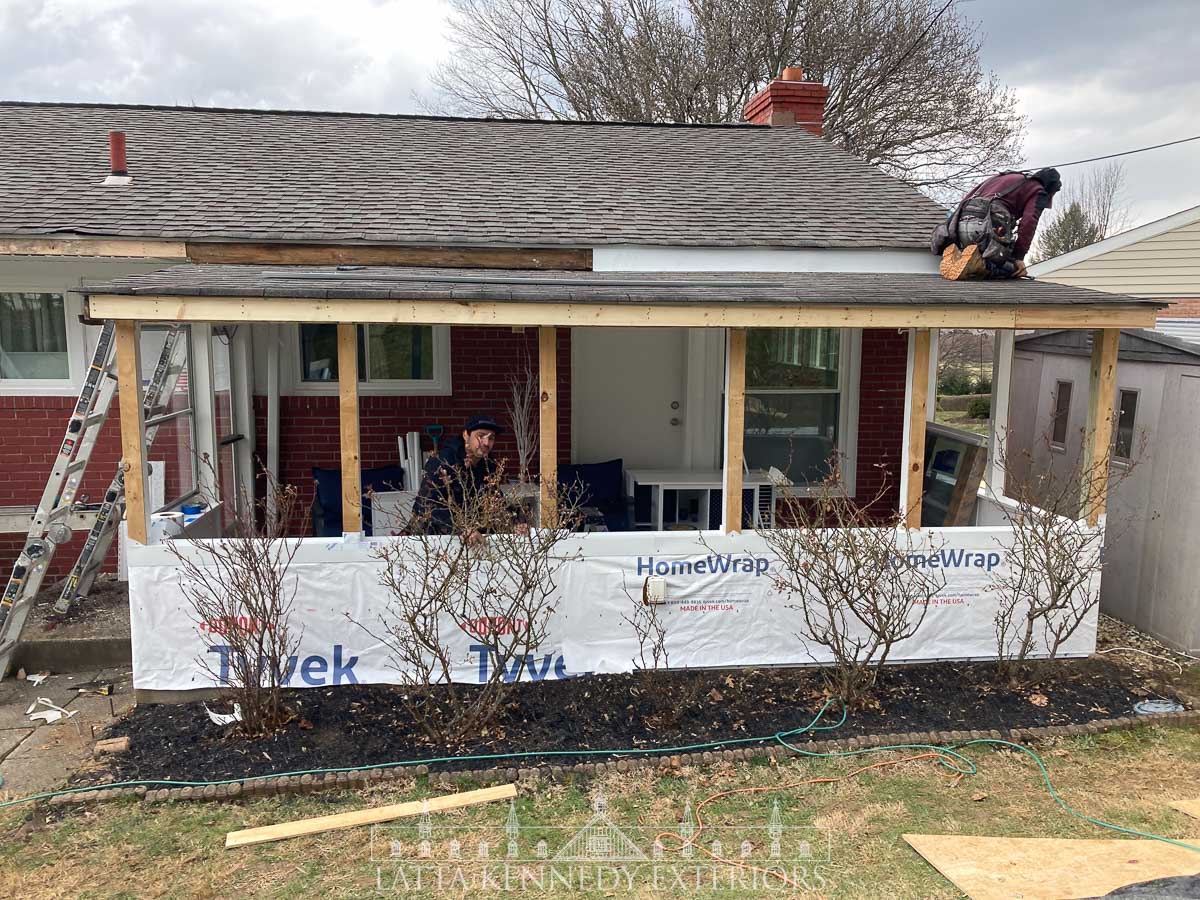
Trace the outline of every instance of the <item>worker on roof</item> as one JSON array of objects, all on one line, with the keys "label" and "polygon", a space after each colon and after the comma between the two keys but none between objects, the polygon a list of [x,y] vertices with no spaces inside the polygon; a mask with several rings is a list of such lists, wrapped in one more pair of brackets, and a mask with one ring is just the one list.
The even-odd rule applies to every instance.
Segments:
[{"label": "worker on roof", "polygon": [[1061,177],[1055,168],[1045,168],[1031,174],[1008,172],[991,177],[975,187],[934,231],[930,250],[942,256],[940,270],[943,277],[951,280],[1022,277],[1026,272],[1024,259],[1032,245],[1042,211],[1052,206],[1053,197],[1061,188]]}]

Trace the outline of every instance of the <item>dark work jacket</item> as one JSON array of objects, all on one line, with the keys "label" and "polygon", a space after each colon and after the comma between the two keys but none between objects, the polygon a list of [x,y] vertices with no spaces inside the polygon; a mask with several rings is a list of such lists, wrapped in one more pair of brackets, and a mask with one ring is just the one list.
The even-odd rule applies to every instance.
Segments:
[{"label": "dark work jacket", "polygon": [[426,461],[423,476],[413,508],[412,530],[436,534],[451,534],[452,530],[450,503],[461,508],[468,491],[474,492],[488,489],[488,480],[495,477],[497,465],[490,457],[482,459],[473,466],[465,466],[465,448],[462,438],[455,436],[442,441],[437,454]]},{"label": "dark work jacket", "polygon": [[977,195],[996,195],[1023,180],[1022,184],[999,199],[1019,222],[1017,239],[1013,249],[1013,258],[1023,260],[1031,247],[1042,211],[1050,206],[1050,196],[1040,182],[1019,173],[1006,173],[991,177],[975,187],[963,199],[963,203]]}]

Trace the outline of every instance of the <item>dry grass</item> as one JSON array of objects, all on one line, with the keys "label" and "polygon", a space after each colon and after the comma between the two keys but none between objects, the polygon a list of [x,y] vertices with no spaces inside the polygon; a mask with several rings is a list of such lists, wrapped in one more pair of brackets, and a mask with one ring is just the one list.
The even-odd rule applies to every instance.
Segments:
[{"label": "dry grass", "polygon": [[[612,820],[627,829],[676,822],[689,799],[693,806],[712,793],[738,787],[769,786],[773,791],[724,797],[705,807],[704,818],[713,825],[754,827],[767,821],[773,800],[778,797],[786,826],[818,826],[832,836],[832,860],[820,867],[823,883],[807,895],[835,897],[958,897],[958,893],[899,838],[905,832],[1084,837],[1111,836],[1059,810],[1042,787],[1036,765],[1021,753],[971,748],[980,772],[959,778],[929,759],[868,772],[852,780],[777,790],[787,783],[848,773],[865,762],[903,758],[899,753],[835,760],[796,759],[780,765],[750,764],[687,768],[665,776],[646,771],[522,789],[516,809],[528,835],[539,835],[537,823],[578,829],[592,814],[592,800],[599,791],[607,797]],[[255,800],[247,803],[146,805],[122,801],[71,812],[45,825],[28,819],[30,809],[6,810],[0,821],[6,839],[0,849],[0,897],[286,897],[297,896],[355,897],[378,892],[417,897],[466,896],[461,884],[408,889],[394,883],[394,866],[372,861],[369,829],[355,829],[228,852],[222,847],[226,831],[437,794],[423,778],[355,793]],[[1083,813],[1177,838],[1200,833],[1200,825],[1166,807],[1168,800],[1200,796],[1200,734],[1189,728],[1148,728],[1133,732],[1049,742],[1039,748],[1063,797]],[[509,812],[506,804],[439,814],[435,827],[454,826],[465,848],[481,838],[496,841]],[[577,889],[574,896],[675,896],[680,887],[665,882]],[[689,886],[688,893],[700,897],[757,896],[763,890],[736,890],[726,884]],[[479,870],[477,862],[463,863],[468,877]]]}]

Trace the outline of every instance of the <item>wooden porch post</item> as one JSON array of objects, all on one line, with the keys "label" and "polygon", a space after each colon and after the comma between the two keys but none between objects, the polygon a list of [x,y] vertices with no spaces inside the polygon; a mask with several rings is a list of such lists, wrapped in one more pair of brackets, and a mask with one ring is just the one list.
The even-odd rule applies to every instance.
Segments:
[{"label": "wooden porch post", "polygon": [[743,489],[745,394],[747,332],[745,328],[730,328],[726,330],[725,416],[722,531],[727,534],[741,532],[743,519]]},{"label": "wooden porch post", "polygon": [[359,420],[357,326],[353,323],[338,323],[338,367],[343,533],[362,532]]},{"label": "wooden porch post", "polygon": [[911,375],[910,407],[908,411],[908,435],[905,464],[906,482],[906,494],[903,499],[907,528],[919,528],[921,521],[925,444],[929,382],[931,337],[929,329],[918,328],[913,331],[913,360]]},{"label": "wooden porch post", "polygon": [[1120,329],[1097,329],[1092,332],[1092,349],[1088,404],[1088,412],[1083,461],[1082,509],[1090,526],[1096,525],[1105,508],[1115,396]]},{"label": "wooden porch post", "polygon": [[136,321],[119,319],[116,323],[116,350],[122,447],[122,465],[124,472],[124,489],[128,539],[143,545],[148,543],[147,472],[145,453],[143,395],[141,380],[139,329]]},{"label": "wooden porch post", "polygon": [[542,526],[553,527],[556,521],[557,481],[557,327],[540,327],[538,332],[539,342],[539,466],[541,490],[540,518]]}]

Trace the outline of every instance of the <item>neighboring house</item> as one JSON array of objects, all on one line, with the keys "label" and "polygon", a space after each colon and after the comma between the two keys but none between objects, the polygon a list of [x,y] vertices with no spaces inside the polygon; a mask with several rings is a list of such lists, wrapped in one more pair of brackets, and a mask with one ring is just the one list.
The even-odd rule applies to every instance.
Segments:
[{"label": "neighboring house", "polygon": [[[1196,479],[1194,461],[1200,449],[1200,207],[1195,207],[1031,267],[1030,273],[1041,280],[1168,301],[1153,332],[1123,331],[1120,344],[1113,452],[1114,466],[1119,466],[1145,442],[1144,458],[1111,497],[1109,518],[1115,540],[1108,546],[1103,592],[1105,610],[1144,629],[1171,645],[1195,653],[1200,646],[1200,596],[1188,553],[1200,528],[1200,480]],[[1060,468],[1075,456],[1087,413],[1076,397],[1088,378],[1086,335],[1064,332],[1018,337],[1014,362],[1010,433],[1014,452],[1027,449],[1046,464]]]},{"label": "neighboring house", "polygon": [[[18,356],[0,383],[7,423],[0,455],[11,478],[0,496],[15,526],[37,498],[78,386],[94,327],[77,316],[116,320],[127,355],[140,334],[143,376],[165,322],[189,323],[192,367],[172,430],[160,435],[149,458],[129,458],[129,478],[146,479],[147,505],[130,493],[130,541],[147,543],[149,515],[197,492],[232,503],[230,484],[251,482],[255,457],[311,497],[313,467],[341,468],[341,512],[346,532],[359,531],[358,469],[397,463],[397,435],[435,425],[452,434],[477,410],[501,413],[509,375],[529,369],[540,379],[539,473],[552,485],[559,464],[611,462],[659,487],[660,509],[721,532],[731,553],[748,552],[746,496],[776,466],[802,494],[822,475],[827,453],[840,453],[849,493],[867,500],[889,485],[882,503],[919,525],[932,346],[937,328],[980,328],[1015,329],[1070,327],[1100,330],[1105,362],[1115,353],[1116,328],[1153,326],[1160,303],[1043,282],[945,282],[927,248],[930,229],[946,212],[917,191],[819,139],[824,86],[780,78],[746,107],[752,124],[714,126],[577,123],[98,105],[0,103],[7,152],[0,159],[0,315],[0,349]],[[648,535],[585,535],[580,567],[606,547],[619,557],[708,553],[695,537],[667,530]],[[166,614],[164,595],[131,578],[136,651],[174,653],[164,634],[189,623]],[[1006,529],[1002,507],[979,511],[974,544],[991,551]],[[108,479],[119,448],[114,424],[87,482],[93,495]],[[315,565],[347,564],[360,547],[313,542],[305,552]],[[110,131],[125,132],[130,180],[108,178]],[[710,655],[673,665],[727,664],[739,641],[688,642]],[[163,685],[185,671],[139,661],[138,686]],[[985,656],[993,640],[981,631],[949,655]],[[160,547],[132,546],[129,566],[147,567]],[[578,670],[626,664],[622,658],[593,661],[581,650]],[[122,420],[125,447],[139,447],[138,424]],[[296,607],[328,607],[303,589]],[[195,463],[198,452],[217,460],[212,475]],[[1095,390],[1089,402],[1102,411],[1112,396]],[[505,435],[496,451],[511,460],[515,445]],[[1006,389],[1006,358],[999,361],[998,396]],[[1102,509],[1095,503],[1084,515],[1093,526]],[[1003,486],[994,459],[988,484]]]},{"label": "neighboring house", "polygon": [[1169,304],[1160,314],[1155,330],[1171,336],[1188,340],[1200,340],[1200,205],[1110,237],[1091,245],[1032,266],[1028,271],[1036,278],[1061,284],[1161,300]]},{"label": "neighboring house", "polygon": [[[1108,534],[1102,594],[1104,610],[1187,652],[1196,653],[1200,646],[1200,588],[1196,581],[1191,551],[1200,532],[1200,476],[1194,462],[1200,446],[1200,345],[1149,331],[1122,331],[1117,376],[1117,409],[1112,445],[1114,489],[1108,503]],[[1089,379],[1091,348],[1086,331],[1046,331],[1017,337],[1013,367],[1009,439],[1009,478],[1027,479],[1030,464],[1038,472],[1066,480],[1079,459],[1086,422],[1086,404],[1078,400]]]}]

